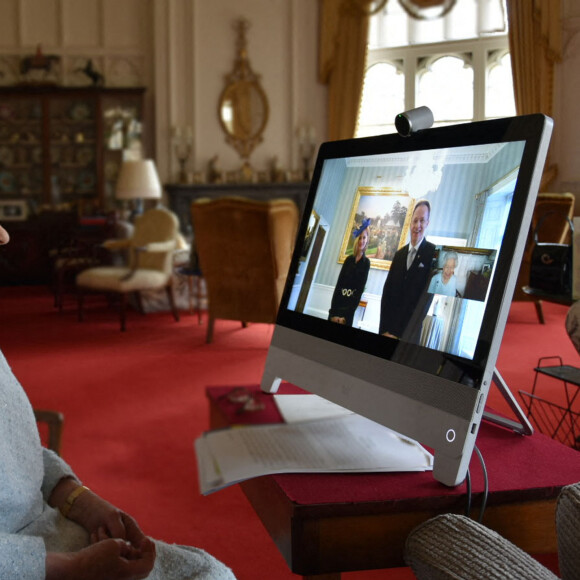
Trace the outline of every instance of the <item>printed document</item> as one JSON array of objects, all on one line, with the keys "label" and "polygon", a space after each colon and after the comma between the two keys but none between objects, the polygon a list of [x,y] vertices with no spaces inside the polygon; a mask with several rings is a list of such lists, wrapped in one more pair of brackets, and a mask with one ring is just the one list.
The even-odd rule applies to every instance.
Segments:
[{"label": "printed document", "polygon": [[416,442],[372,421],[358,415],[342,413],[335,417],[284,424],[273,424],[232,428],[207,432],[195,441],[201,493],[207,494],[232,484],[251,478],[269,474],[281,473],[376,472],[423,471],[432,469],[433,456]]}]

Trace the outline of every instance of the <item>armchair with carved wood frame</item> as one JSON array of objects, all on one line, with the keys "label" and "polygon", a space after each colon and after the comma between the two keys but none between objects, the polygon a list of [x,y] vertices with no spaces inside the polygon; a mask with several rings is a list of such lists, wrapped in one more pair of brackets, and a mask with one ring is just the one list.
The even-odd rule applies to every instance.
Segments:
[{"label": "armchair with carved wood frame", "polygon": [[134,293],[142,313],[143,309],[140,303],[140,291],[165,289],[167,294],[171,309],[175,320],[179,322],[179,315],[173,299],[173,253],[177,245],[179,230],[179,223],[174,213],[164,208],[154,208],[137,217],[133,234],[129,239],[112,240],[103,245],[111,251],[127,250],[129,257],[128,266],[105,266],[90,268],[79,273],[76,278],[78,297],[78,313],[79,321],[84,320],[84,296],[87,291],[115,294],[120,297],[120,326],[122,331],[126,331],[126,314],[127,296]]}]

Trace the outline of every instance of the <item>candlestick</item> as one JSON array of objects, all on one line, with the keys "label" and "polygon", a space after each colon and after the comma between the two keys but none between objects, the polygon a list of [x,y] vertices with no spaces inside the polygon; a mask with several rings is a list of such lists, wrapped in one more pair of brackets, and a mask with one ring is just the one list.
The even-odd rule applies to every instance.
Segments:
[{"label": "candlestick", "polygon": [[313,126],[309,125],[305,125],[298,128],[297,132],[299,147],[299,153],[302,160],[303,168],[303,178],[305,181],[309,181],[312,161],[315,151],[315,130]]},{"label": "candlestick", "polygon": [[192,151],[193,131],[192,126],[187,126],[183,127],[179,126],[172,126],[172,137],[175,153],[179,166],[178,183],[188,183],[186,165]]}]

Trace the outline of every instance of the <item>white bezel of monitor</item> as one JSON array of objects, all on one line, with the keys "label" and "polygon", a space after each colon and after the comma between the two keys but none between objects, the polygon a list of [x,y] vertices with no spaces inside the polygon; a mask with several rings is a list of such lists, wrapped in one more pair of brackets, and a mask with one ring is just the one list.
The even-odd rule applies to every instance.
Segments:
[{"label": "white bezel of monitor", "polygon": [[[548,149],[553,124],[551,118],[538,114],[429,129],[405,138],[396,134],[324,143],[320,149],[271,343],[264,368],[261,386],[265,392],[275,392],[281,380],[287,381],[417,440],[434,451],[434,478],[449,486],[459,485],[465,478],[490,387]],[[497,176],[486,164],[493,157],[506,175],[511,172],[513,192],[506,196],[504,229],[496,252],[486,272],[490,280],[481,307],[479,332],[470,355],[419,344],[407,337],[389,338],[374,331],[334,323],[315,311],[307,313],[296,306],[296,290],[301,287],[306,250],[311,251],[312,216],[319,222],[327,218],[316,204],[318,195],[326,195],[333,211],[351,205],[350,219],[342,213],[327,220],[326,239],[334,232],[334,241],[323,248],[335,257],[329,269],[339,270],[337,254],[344,258],[344,246],[360,215],[352,203],[359,188],[377,184],[376,180],[396,191],[405,191],[397,175],[398,187],[392,187],[398,161],[408,175],[414,167],[427,163],[440,180],[426,196],[432,201],[431,218],[450,190],[451,176],[465,175],[460,195],[466,203],[481,202],[498,184]],[[386,273],[380,260],[374,260],[375,287]],[[353,167],[338,177],[333,172],[337,161],[342,166],[349,162]],[[456,237],[455,225],[446,233],[440,214],[438,235],[449,233]],[[407,232],[415,200],[410,199],[406,218]],[[479,253],[480,247],[471,242],[468,252]],[[315,264],[318,269],[325,255],[322,251]],[[339,249],[336,237],[346,240]],[[423,293],[432,304],[434,295]],[[437,248],[441,252],[446,249],[443,241]],[[470,301],[452,297],[463,305]],[[401,232],[400,249],[405,241]],[[370,296],[377,302],[377,291]],[[417,185],[422,180],[406,182]],[[475,229],[473,212],[469,212]]]}]

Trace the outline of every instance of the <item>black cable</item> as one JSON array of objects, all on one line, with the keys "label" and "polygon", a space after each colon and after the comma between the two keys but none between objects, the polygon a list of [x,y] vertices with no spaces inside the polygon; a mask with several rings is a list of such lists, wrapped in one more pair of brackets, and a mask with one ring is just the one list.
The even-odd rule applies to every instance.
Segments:
[{"label": "black cable", "polygon": [[470,517],[471,507],[471,481],[469,468],[468,467],[465,480],[466,484],[467,496],[467,502],[466,509],[465,513],[466,517]]},{"label": "black cable", "polygon": [[477,446],[473,446],[478,456],[481,466],[484,479],[484,493],[480,513],[478,520],[479,523],[482,523],[483,517],[485,511],[488,498],[489,488],[488,475],[484,460],[482,455],[480,451]]}]

